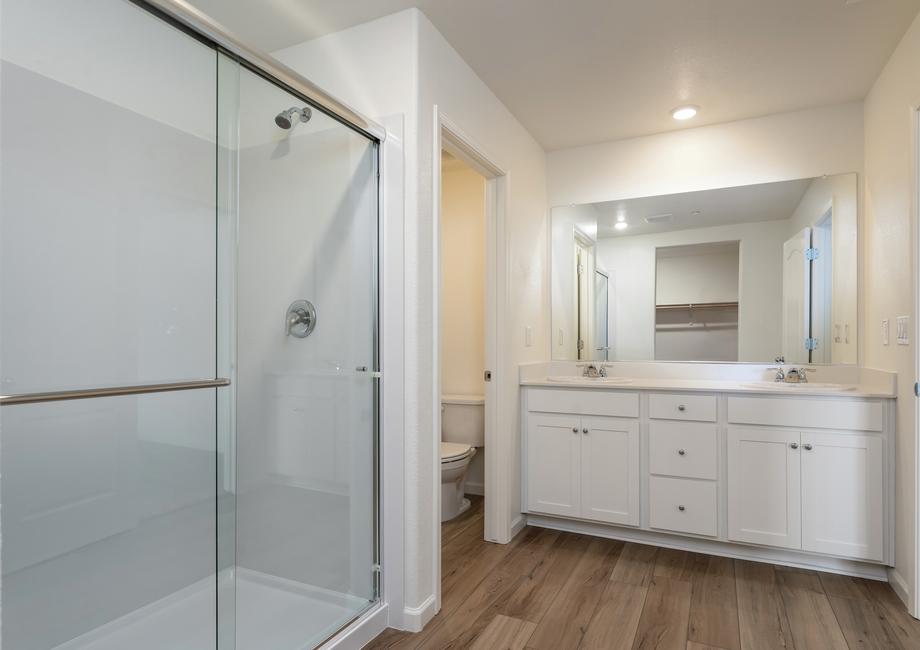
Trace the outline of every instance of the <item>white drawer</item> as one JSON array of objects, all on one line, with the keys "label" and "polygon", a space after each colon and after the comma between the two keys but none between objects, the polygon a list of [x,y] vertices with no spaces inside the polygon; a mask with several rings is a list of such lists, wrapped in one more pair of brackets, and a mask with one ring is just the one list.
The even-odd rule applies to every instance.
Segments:
[{"label": "white drawer", "polygon": [[680,477],[716,480],[718,475],[718,425],[690,422],[651,421],[649,431],[649,461],[651,473]]},{"label": "white drawer", "polygon": [[527,398],[527,407],[530,412],[570,413],[581,415],[591,415],[635,418],[639,417],[639,400],[638,393],[609,390],[597,390],[575,389],[563,390],[530,388]]},{"label": "white drawer", "polygon": [[650,476],[649,515],[650,528],[715,537],[718,533],[717,498],[717,484],[713,482]]},{"label": "white drawer", "polygon": [[869,431],[882,431],[884,423],[884,406],[881,400],[869,401],[853,399],[829,398],[813,398],[753,397],[730,396],[728,400],[728,422],[732,423],[809,428],[824,428]]},{"label": "white drawer", "polygon": [[664,419],[715,422],[717,418],[717,395],[696,395],[672,393],[651,393],[649,397],[649,416],[654,419]]}]

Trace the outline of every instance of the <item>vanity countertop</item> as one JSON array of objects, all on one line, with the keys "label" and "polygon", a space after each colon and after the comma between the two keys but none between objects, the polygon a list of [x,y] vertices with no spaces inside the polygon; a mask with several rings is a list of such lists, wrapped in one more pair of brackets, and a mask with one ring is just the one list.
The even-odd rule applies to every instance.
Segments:
[{"label": "vanity countertop", "polygon": [[864,398],[896,398],[895,392],[882,386],[853,384],[834,384],[808,383],[792,384],[756,381],[703,379],[624,377],[608,376],[607,381],[590,379],[573,376],[552,380],[546,377],[526,379],[522,378],[520,385],[541,387],[616,390],[665,390],[693,392],[723,392],[785,396],[803,395],[810,396]]}]

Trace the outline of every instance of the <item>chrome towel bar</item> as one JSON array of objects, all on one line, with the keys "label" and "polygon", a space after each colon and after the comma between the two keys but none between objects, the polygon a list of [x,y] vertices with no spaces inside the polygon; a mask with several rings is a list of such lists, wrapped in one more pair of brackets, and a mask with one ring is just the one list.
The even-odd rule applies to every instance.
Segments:
[{"label": "chrome towel bar", "polygon": [[216,379],[194,380],[178,382],[136,385],[115,387],[95,388],[19,394],[17,395],[0,396],[0,406],[5,406],[74,400],[107,397],[147,394],[224,387],[229,386],[231,382],[226,378],[214,378]]}]

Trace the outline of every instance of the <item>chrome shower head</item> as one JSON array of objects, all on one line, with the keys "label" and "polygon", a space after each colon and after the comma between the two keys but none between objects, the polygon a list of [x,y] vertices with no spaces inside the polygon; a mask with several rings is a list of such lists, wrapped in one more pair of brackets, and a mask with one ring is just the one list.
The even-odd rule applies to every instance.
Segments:
[{"label": "chrome shower head", "polygon": [[307,107],[299,108],[293,107],[280,113],[275,118],[275,122],[278,127],[286,130],[291,128],[295,123],[295,116],[300,122],[305,123],[311,119],[312,115],[311,109]]}]

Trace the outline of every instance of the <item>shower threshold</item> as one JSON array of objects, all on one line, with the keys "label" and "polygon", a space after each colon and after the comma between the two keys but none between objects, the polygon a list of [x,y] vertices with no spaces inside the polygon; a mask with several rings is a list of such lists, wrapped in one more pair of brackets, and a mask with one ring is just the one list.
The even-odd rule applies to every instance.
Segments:
[{"label": "shower threshold", "polygon": [[[288,580],[239,567],[236,571],[236,650],[305,650],[312,649],[347,625],[374,604],[365,599]],[[58,646],[52,650],[161,650],[197,650],[216,647],[214,622],[217,598],[215,580],[210,577]],[[221,577],[222,597],[225,589],[232,595],[233,572],[228,572]]]}]

